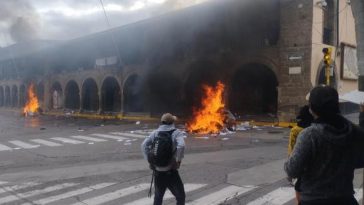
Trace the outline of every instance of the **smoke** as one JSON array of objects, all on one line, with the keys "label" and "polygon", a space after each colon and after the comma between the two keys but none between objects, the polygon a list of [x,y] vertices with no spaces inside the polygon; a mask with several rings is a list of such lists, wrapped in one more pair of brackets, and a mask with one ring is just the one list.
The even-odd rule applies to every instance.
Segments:
[{"label": "smoke", "polygon": [[184,8],[189,6],[201,3],[206,1],[208,0],[168,0],[165,2],[165,6],[166,5],[172,10]]},{"label": "smoke", "polygon": [[15,42],[22,42],[37,38],[37,30],[34,23],[24,17],[18,17],[13,23],[11,26],[9,31],[12,38]]},{"label": "smoke", "polygon": [[0,1],[0,30],[7,36],[3,37],[8,41],[18,42],[22,42],[37,38],[38,34],[39,26],[39,17],[33,6],[29,2],[28,0],[12,0],[10,1]]}]

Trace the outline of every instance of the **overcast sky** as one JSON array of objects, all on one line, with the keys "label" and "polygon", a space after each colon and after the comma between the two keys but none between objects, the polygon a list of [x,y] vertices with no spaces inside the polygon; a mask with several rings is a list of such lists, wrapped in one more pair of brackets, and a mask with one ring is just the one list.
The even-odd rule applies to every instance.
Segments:
[{"label": "overcast sky", "polygon": [[[3,47],[10,45],[16,42],[26,41],[30,39],[57,40],[65,40],[104,30],[109,28],[105,18],[100,0],[0,0],[0,46]],[[164,13],[173,10],[182,8],[207,1],[208,0],[102,0],[104,7],[109,18],[111,27],[123,25]]]}]

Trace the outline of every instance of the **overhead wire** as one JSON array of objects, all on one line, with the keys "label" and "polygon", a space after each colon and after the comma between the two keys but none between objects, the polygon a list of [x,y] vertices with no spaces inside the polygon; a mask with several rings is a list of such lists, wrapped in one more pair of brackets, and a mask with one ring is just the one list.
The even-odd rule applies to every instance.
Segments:
[{"label": "overhead wire", "polygon": [[119,49],[119,48],[116,43],[115,37],[110,23],[109,18],[106,11],[103,1],[104,0],[99,0],[100,3],[102,7],[105,19],[106,22],[109,30],[108,32],[110,32],[112,43],[114,47],[116,52],[117,52],[117,56],[119,59],[121,65],[122,63],[121,53]]},{"label": "overhead wire", "polygon": [[[346,4],[346,6],[338,12],[336,12],[332,15],[328,17],[330,18],[334,18],[338,16],[339,16],[339,14],[346,10],[346,8],[350,5]],[[324,22],[325,21],[320,21],[316,22],[313,22],[313,24],[320,24]]]}]

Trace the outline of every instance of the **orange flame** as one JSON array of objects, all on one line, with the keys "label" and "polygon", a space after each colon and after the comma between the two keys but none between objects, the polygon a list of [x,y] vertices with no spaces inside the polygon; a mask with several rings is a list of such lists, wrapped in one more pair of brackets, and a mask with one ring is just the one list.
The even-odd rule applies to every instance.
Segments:
[{"label": "orange flame", "polygon": [[29,113],[36,113],[39,108],[39,103],[36,95],[34,89],[35,91],[34,85],[35,84],[31,83],[28,89],[27,93],[28,99],[26,104],[24,108],[23,107],[23,112],[26,116]]},{"label": "orange flame", "polygon": [[224,125],[223,120],[224,120],[224,116],[222,112],[225,106],[223,102],[223,95],[225,86],[219,81],[215,87],[204,85],[202,87],[204,91],[204,97],[202,100],[202,105],[201,109],[193,112],[193,118],[191,122],[187,123],[187,131],[193,132],[201,134],[218,133],[222,129]]}]

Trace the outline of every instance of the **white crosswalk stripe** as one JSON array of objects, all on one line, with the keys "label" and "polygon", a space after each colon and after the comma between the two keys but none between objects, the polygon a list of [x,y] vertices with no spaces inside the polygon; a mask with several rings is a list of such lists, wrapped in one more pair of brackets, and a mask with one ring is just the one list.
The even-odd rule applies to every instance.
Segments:
[{"label": "white crosswalk stripe", "polygon": [[143,135],[130,133],[120,132],[110,132],[110,134],[123,136],[126,137],[131,137],[144,139],[149,135]]},{"label": "white crosswalk stripe", "polygon": [[[153,203],[153,198],[151,198],[145,197],[131,202],[123,205],[152,205]],[[201,188],[207,185],[205,184],[186,184],[184,188],[185,188],[185,192],[190,192]],[[168,191],[164,196],[164,198],[162,199],[166,200],[170,199],[174,197],[171,193],[171,192]]]},{"label": "white crosswalk stripe", "polygon": [[2,144],[0,144],[0,151],[3,151],[14,150],[10,147],[6,146]]},{"label": "white crosswalk stripe", "polygon": [[49,197],[34,201],[31,202],[33,203],[25,203],[21,205],[35,205],[33,204],[39,205],[43,205],[51,203],[57,201],[75,196],[77,196],[89,192],[105,188],[113,185],[117,183],[102,183],[92,186],[86,187],[79,189],[71,191],[57,195]]},{"label": "white crosswalk stripe", "polygon": [[43,145],[53,147],[62,146],[62,144],[56,143],[51,141],[40,139],[34,139],[30,140],[30,141]]},{"label": "white crosswalk stripe", "polygon": [[22,189],[34,186],[39,185],[39,183],[29,182],[30,183],[25,183],[20,185],[16,185],[3,187],[0,188],[0,194],[8,192],[16,191]]},{"label": "white crosswalk stripe", "polygon": [[27,143],[17,140],[11,140],[13,141],[9,141],[9,143],[13,144],[22,148],[29,149],[36,148],[40,146],[41,145],[35,145]]},{"label": "white crosswalk stripe", "polygon": [[241,187],[232,185],[227,187],[226,187],[210,194],[206,196],[202,197],[191,202],[187,203],[187,205],[217,205],[223,202],[232,198],[240,195],[247,192],[252,190],[256,188],[254,187]]},{"label": "white crosswalk stripe", "polygon": [[112,201],[123,197],[128,195],[136,193],[146,189],[151,185],[146,183],[144,184],[139,184],[131,187],[125,188],[111,192],[111,193],[104,194],[99,196],[87,199],[77,203],[71,204],[74,205],[86,205],[84,204],[91,205],[97,205]]},{"label": "white crosswalk stripe", "polygon": [[0,181],[0,185],[3,185],[9,183],[5,181]]},{"label": "white crosswalk stripe", "polygon": [[361,200],[362,200],[363,196],[363,188],[359,188],[361,189],[356,189],[355,192],[356,192],[355,195],[354,195],[358,202]]},{"label": "white crosswalk stripe", "polygon": [[0,204],[3,204],[19,200],[28,198],[34,196],[50,192],[63,189],[69,187],[75,186],[78,184],[74,183],[63,183],[65,184],[61,184],[45,188],[46,189],[40,189],[31,191],[24,193],[17,193],[13,195],[8,196],[1,198],[0,199]]},{"label": "white crosswalk stripe", "polygon": [[102,134],[94,133],[96,134],[91,134],[91,135],[105,138],[112,139],[120,141],[126,140],[129,139],[124,137],[111,135]]},{"label": "white crosswalk stripe", "polygon": [[263,205],[267,204],[274,205],[281,205],[295,198],[295,192],[293,187],[281,187],[249,203],[246,205]]},{"label": "white crosswalk stripe", "polygon": [[108,140],[97,138],[85,136],[71,136],[71,138],[73,138],[83,140],[95,142],[105,142]]},{"label": "white crosswalk stripe", "polygon": [[67,138],[59,137],[53,137],[55,138],[50,138],[57,141],[60,141],[64,143],[75,144],[81,144],[85,143],[85,142],[77,140]]},{"label": "white crosswalk stripe", "polygon": [[153,132],[149,130],[144,131],[142,130],[135,130],[137,131],[132,131],[132,133],[139,134],[140,135],[147,136],[151,134]]}]

